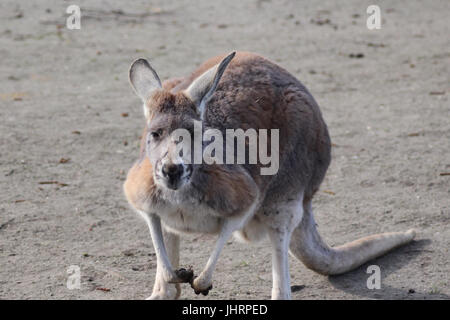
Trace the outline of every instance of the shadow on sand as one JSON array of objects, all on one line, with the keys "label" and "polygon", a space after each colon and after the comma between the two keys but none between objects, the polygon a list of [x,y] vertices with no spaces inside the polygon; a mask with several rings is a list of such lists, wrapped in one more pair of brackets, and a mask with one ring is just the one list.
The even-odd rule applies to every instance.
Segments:
[{"label": "shadow on sand", "polygon": [[[385,284],[383,280],[391,274],[409,263],[415,258],[421,255],[425,250],[425,248],[431,244],[431,240],[425,239],[414,241],[394,251],[376,259],[372,260],[356,269],[350,272],[341,275],[328,277],[331,284],[337,289],[341,290],[350,294],[359,296],[364,298],[377,299],[450,299],[449,295],[441,294],[433,294],[425,292],[419,292],[414,288],[396,288]],[[369,265],[378,265],[381,269],[381,289],[367,289],[367,280],[371,274],[365,273]]]}]

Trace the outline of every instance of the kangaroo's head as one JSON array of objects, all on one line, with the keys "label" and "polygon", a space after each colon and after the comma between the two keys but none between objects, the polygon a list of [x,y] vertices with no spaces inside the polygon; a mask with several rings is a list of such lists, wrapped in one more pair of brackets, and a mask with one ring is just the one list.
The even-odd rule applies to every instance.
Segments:
[{"label": "kangaroo's head", "polygon": [[195,123],[203,120],[205,105],[213,94],[227,66],[234,56],[234,52],[224,58],[219,64],[208,70],[200,76],[185,90],[174,93],[164,89],[158,76],[146,59],[137,59],[131,66],[129,73],[130,82],[134,90],[143,102],[146,121],[146,153],[152,165],[154,181],[158,186],[173,190],[178,190],[189,184],[198,167],[194,161],[194,152],[186,152],[194,149],[194,137]]}]

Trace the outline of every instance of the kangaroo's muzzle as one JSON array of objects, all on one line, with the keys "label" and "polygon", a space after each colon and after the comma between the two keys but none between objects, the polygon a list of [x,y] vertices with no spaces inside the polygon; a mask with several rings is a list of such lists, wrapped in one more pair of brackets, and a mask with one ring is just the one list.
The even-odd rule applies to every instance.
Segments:
[{"label": "kangaroo's muzzle", "polygon": [[166,187],[172,190],[176,190],[183,186],[190,178],[192,170],[190,165],[170,163],[164,163],[161,168],[161,177]]}]

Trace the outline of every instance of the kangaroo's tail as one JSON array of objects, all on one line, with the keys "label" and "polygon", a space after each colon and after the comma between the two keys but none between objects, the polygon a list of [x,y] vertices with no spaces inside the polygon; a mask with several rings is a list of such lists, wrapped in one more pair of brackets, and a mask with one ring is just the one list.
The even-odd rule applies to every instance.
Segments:
[{"label": "kangaroo's tail", "polygon": [[309,268],[321,274],[328,275],[334,275],[344,273],[353,269],[372,259],[380,256],[397,247],[411,242],[415,236],[415,231],[412,229],[405,232],[395,232],[378,234],[365,237],[334,248],[328,246],[321,238],[317,230],[310,204],[305,205],[303,218],[300,224],[294,231],[291,239],[290,248],[290,253],[303,262]]}]

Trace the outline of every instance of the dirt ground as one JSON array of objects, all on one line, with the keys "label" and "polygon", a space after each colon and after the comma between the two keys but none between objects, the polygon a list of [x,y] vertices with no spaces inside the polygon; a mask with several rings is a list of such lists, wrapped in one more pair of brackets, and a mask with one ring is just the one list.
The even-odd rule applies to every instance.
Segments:
[{"label": "dirt ground", "polygon": [[[333,160],[325,180],[315,199],[314,205],[320,232],[333,246],[376,232],[405,230],[413,227],[419,230],[417,241],[342,276],[326,277],[314,273],[292,258],[290,265],[294,299],[449,299],[450,195],[450,139],[450,46],[449,1],[277,1],[273,0],[235,1],[129,1],[47,1],[32,2],[3,0],[0,6],[0,299],[143,299],[151,294],[156,264],[151,238],[144,222],[129,208],[121,190],[126,173],[138,156],[138,144],[143,122],[142,105],[132,91],[126,74],[134,58],[148,57],[162,78],[185,75],[207,58],[236,49],[259,53],[286,68],[307,86],[320,105],[333,141]],[[207,297],[196,296],[188,285],[183,285],[182,299],[269,299],[271,290],[271,256],[267,240],[248,246],[231,239],[224,250],[215,273],[214,288]],[[213,247],[214,237],[196,235],[186,237],[181,253],[181,264],[200,271]],[[66,29],[66,7],[77,3],[81,8],[81,30]],[[368,30],[366,9],[372,3],[381,7],[382,26],[381,30]],[[368,290],[366,268],[372,263],[381,267],[381,290]],[[79,265],[82,277],[81,288],[69,290],[66,285],[70,265]]]}]

